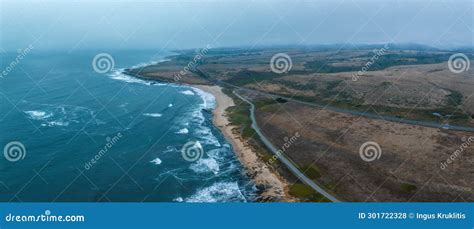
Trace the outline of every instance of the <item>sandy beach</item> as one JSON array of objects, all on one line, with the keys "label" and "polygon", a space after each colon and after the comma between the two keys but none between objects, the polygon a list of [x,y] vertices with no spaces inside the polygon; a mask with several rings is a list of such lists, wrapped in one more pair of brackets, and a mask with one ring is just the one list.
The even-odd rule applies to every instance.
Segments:
[{"label": "sandy beach", "polygon": [[222,88],[218,86],[196,85],[191,85],[212,94],[216,99],[216,107],[213,112],[213,124],[220,129],[227,140],[231,143],[238,158],[245,168],[249,176],[253,179],[257,186],[264,187],[261,197],[263,200],[282,201],[292,201],[293,199],[287,194],[288,186],[287,182],[284,178],[273,172],[260,160],[256,154],[241,137],[239,134],[234,132],[235,126],[230,125],[229,121],[226,114],[226,109],[234,105],[234,100],[222,92]]}]

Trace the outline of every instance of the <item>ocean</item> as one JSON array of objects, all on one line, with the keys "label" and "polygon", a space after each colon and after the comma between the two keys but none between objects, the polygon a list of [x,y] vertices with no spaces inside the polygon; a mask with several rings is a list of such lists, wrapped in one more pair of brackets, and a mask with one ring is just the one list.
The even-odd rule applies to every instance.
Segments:
[{"label": "ocean", "polygon": [[0,201],[45,202],[58,201],[167,202],[246,202],[255,201],[257,197],[255,186],[242,167],[229,144],[212,124],[212,109],[215,105],[214,96],[195,88],[173,84],[150,82],[128,76],[122,73],[123,69],[163,61],[174,53],[138,50],[128,51],[106,51],[113,59],[114,67],[106,72],[96,69],[97,63],[93,60],[100,52],[96,51],[50,52],[33,50],[18,60],[19,53],[1,53],[0,104],[0,143],[4,149],[0,162]]}]

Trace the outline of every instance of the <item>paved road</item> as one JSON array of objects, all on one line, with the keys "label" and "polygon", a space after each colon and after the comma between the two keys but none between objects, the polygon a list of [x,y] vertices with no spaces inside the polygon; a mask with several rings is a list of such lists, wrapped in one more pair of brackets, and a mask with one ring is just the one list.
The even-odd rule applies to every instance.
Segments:
[{"label": "paved road", "polygon": [[304,174],[282,153],[278,153],[278,149],[267,139],[258,126],[255,116],[255,108],[254,104],[234,91],[233,93],[238,97],[251,105],[251,110],[250,108],[252,124],[251,126],[256,132],[259,136],[262,141],[266,146],[268,148],[272,151],[272,153],[276,155],[282,163],[284,163],[291,172],[302,181],[316,191],[324,196],[328,199],[333,202],[341,202],[335,197],[327,192],[320,186],[313,181]]},{"label": "paved road", "polygon": [[247,88],[240,87],[220,81],[218,83],[233,87],[240,90],[252,92],[257,93],[268,96],[282,98],[289,101],[301,104],[319,108],[333,111],[343,113],[369,118],[399,123],[435,128],[451,130],[470,132],[474,132],[474,127],[457,126],[446,124],[442,124],[433,122],[413,120],[405,119],[392,116],[374,114],[374,113],[361,112],[324,105],[308,102],[303,101],[269,93],[264,92]]}]

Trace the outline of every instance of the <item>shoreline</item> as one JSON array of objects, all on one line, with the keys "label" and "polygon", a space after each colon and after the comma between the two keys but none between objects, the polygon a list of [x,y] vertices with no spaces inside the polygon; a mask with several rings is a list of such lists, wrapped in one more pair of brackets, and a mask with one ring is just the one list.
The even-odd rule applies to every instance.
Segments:
[{"label": "shoreline", "polygon": [[[220,130],[224,137],[232,146],[234,152],[249,178],[254,181],[260,192],[259,195],[259,199],[264,201],[281,202],[296,202],[297,198],[293,197],[288,193],[290,184],[287,180],[276,172],[270,170],[266,165],[239,134],[234,131],[234,129],[239,127],[231,125],[226,113],[226,109],[229,107],[234,106],[234,100],[223,92],[222,91],[222,87],[217,85],[210,85],[186,83],[180,83],[168,81],[163,79],[163,83],[172,83],[196,88],[212,95],[215,99],[215,107],[213,110],[213,116],[212,121],[214,126]],[[153,79],[134,74],[126,70],[123,73],[140,79],[152,81],[160,81],[162,80]]]},{"label": "shoreline", "polygon": [[233,130],[237,127],[232,125],[231,125],[226,113],[226,109],[229,107],[234,106],[234,100],[226,94],[222,92],[222,87],[215,85],[187,85],[197,88],[213,95],[216,101],[216,106],[213,110],[213,123],[215,127],[219,128],[227,141],[231,144],[238,159],[245,169],[247,174],[255,183],[259,187],[264,187],[260,194],[260,198],[265,201],[290,202],[294,201],[294,198],[290,196],[287,192],[289,184],[285,179],[269,169],[264,162],[261,161],[256,152],[254,152],[240,135]]}]

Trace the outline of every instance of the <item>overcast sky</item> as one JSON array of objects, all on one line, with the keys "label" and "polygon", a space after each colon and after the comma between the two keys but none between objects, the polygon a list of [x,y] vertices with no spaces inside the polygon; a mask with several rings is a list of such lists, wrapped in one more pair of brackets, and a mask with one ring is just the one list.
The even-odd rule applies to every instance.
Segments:
[{"label": "overcast sky", "polygon": [[209,44],[213,47],[226,46],[259,46],[264,45],[354,43],[409,42],[425,44],[440,47],[456,45],[473,45],[473,1],[452,0],[446,1],[374,0],[292,1],[273,0],[209,1],[105,1],[77,1],[73,3],[66,1],[34,1],[0,0],[0,29],[1,49],[6,50],[16,50],[32,44],[38,49],[78,50],[83,49],[154,49],[158,48],[175,49],[204,47]]}]

